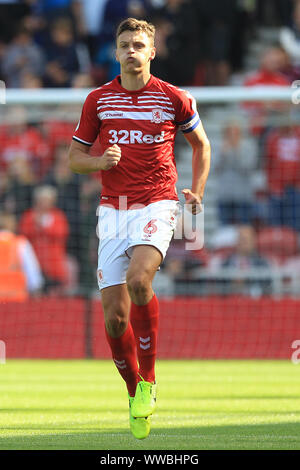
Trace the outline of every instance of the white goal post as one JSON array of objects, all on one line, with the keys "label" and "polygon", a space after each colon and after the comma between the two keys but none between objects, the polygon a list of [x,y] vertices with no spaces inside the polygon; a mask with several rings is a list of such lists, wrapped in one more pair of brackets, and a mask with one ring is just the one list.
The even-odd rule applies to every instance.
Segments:
[{"label": "white goal post", "polygon": [[[189,87],[185,89],[191,93],[198,103],[216,104],[219,103],[265,101],[277,101],[290,102],[296,104],[300,103],[300,82],[296,81],[291,87],[272,86],[238,87]],[[6,105],[34,105],[47,104],[51,105],[60,104],[78,104],[83,103],[87,95],[93,89],[82,89],[58,88],[54,89],[6,89]]]}]

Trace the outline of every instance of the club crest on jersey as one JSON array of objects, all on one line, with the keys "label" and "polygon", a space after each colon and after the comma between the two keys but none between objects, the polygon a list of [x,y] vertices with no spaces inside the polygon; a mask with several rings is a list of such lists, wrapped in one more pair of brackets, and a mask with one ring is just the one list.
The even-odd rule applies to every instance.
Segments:
[{"label": "club crest on jersey", "polygon": [[159,108],[156,108],[152,110],[152,118],[151,122],[158,123],[164,122],[163,121],[163,110]]},{"label": "club crest on jersey", "polygon": [[99,269],[97,272],[98,281],[101,282],[103,279],[103,274],[102,270]]}]

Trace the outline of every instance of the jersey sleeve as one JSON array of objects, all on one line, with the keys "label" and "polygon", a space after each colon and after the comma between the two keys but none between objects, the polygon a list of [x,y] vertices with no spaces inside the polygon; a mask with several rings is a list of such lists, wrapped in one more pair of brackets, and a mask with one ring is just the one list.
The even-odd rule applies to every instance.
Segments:
[{"label": "jersey sleeve", "polygon": [[73,139],[81,143],[91,146],[97,138],[101,124],[101,122],[97,115],[97,103],[92,93],[90,93],[87,97],[84,103],[82,110],[80,119],[73,135]]},{"label": "jersey sleeve", "polygon": [[176,118],[176,123],[181,131],[184,133],[192,132],[200,123],[200,118],[197,109],[196,102],[193,96],[189,92],[181,90],[177,106],[176,115],[175,120]]}]

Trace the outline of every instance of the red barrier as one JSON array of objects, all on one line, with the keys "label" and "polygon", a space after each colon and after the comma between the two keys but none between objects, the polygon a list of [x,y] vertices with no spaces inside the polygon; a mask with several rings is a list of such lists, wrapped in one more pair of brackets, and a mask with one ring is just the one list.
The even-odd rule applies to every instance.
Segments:
[{"label": "red barrier", "polygon": [[[172,300],[160,299],[160,319],[158,343],[158,358],[290,358],[292,353],[291,344],[296,339],[300,339],[300,301],[289,299],[276,300],[265,298],[256,300],[242,297],[216,298],[178,298]],[[100,302],[94,302],[94,326],[93,349],[95,357],[111,357],[104,334]]]},{"label": "red barrier", "polygon": [[[300,338],[300,300],[285,299],[279,300],[265,298],[256,300],[242,297],[230,297],[226,298],[192,298],[160,299],[160,320],[158,344],[158,358],[290,358],[293,351],[291,345],[293,341]],[[0,339],[6,342],[7,357],[36,358],[83,358],[85,354],[85,301],[81,299],[65,299],[47,298],[20,303],[0,304]],[[110,352],[105,338],[103,316],[100,301],[92,301],[92,350],[95,358],[111,358]]]},{"label": "red barrier", "polygon": [[21,303],[0,303],[0,340],[4,341],[6,345],[6,354],[8,358],[79,358],[84,357],[85,353],[84,336],[84,302],[80,299],[64,299],[49,298],[45,299],[36,299]]}]

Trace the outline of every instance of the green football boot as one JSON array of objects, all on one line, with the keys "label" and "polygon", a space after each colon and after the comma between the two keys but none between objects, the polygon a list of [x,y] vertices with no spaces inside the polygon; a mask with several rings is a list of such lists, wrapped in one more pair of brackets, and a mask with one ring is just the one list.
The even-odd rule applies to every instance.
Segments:
[{"label": "green football boot", "polygon": [[149,435],[150,431],[150,417],[137,418],[132,416],[132,406],[134,399],[134,397],[129,397],[129,416],[130,428],[131,432],[135,438],[139,439],[143,439],[147,437]]},{"label": "green football boot", "polygon": [[132,408],[131,412],[134,418],[146,418],[152,414],[155,408],[156,404],[156,383],[153,384],[147,381],[141,380],[137,385],[135,396],[132,404]]}]

